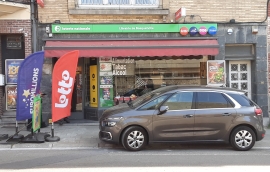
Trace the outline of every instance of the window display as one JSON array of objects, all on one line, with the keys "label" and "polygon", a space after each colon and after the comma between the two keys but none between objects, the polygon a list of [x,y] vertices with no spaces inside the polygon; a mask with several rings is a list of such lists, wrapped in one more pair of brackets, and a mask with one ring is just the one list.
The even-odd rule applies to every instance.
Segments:
[{"label": "window display", "polygon": [[206,85],[206,63],[209,57],[205,56],[198,56],[194,57],[186,58],[181,57],[165,58],[137,58],[112,58],[112,68],[114,80],[114,100],[115,104],[124,103],[155,89],[165,86],[170,85]]}]

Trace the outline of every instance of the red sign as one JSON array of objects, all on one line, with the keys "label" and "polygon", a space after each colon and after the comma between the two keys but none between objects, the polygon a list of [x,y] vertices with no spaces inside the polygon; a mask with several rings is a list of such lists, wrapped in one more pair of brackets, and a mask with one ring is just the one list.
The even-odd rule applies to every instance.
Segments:
[{"label": "red sign", "polygon": [[37,4],[41,7],[44,7],[44,1],[42,0],[37,0]]},{"label": "red sign", "polygon": [[181,7],[175,14],[175,21],[176,21],[182,17],[181,13],[182,9]]},{"label": "red sign", "polygon": [[189,31],[188,32],[188,28],[184,27],[180,28],[180,33],[182,36],[186,36],[187,35]]},{"label": "red sign", "polygon": [[54,67],[52,77],[52,121],[55,122],[65,117],[66,117],[70,116],[71,106],[72,93],[73,91],[77,65],[79,56],[79,51],[77,50],[68,53],[59,58]]}]

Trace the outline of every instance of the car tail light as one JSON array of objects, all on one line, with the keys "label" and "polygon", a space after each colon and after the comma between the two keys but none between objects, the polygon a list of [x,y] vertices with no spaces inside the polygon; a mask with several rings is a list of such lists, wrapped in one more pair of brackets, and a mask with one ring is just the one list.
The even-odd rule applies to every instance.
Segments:
[{"label": "car tail light", "polygon": [[262,115],[262,110],[259,108],[255,108],[255,113],[257,116]]}]

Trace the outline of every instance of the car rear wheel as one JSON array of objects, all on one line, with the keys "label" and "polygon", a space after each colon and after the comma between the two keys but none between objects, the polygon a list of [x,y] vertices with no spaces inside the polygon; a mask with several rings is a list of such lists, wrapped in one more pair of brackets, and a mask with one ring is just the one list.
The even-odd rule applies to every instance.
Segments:
[{"label": "car rear wheel", "polygon": [[121,141],[124,148],[131,151],[138,151],[142,149],[146,146],[147,142],[147,135],[144,129],[140,127],[136,126],[132,126],[132,127],[127,128],[122,135]]},{"label": "car rear wheel", "polygon": [[236,128],[235,128],[231,134],[230,139],[231,146],[235,149],[241,151],[245,151],[249,150],[254,146],[256,139],[256,137],[254,131],[250,128],[245,126],[241,126]]}]

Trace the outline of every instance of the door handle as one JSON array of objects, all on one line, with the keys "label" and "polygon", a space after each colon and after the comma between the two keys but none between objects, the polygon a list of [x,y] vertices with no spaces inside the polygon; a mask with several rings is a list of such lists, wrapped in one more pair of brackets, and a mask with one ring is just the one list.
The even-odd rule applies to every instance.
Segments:
[{"label": "door handle", "polygon": [[223,113],[223,116],[230,116],[232,114],[230,113]]},{"label": "door handle", "polygon": [[188,114],[183,117],[188,118],[190,118],[194,116],[192,114]]}]

